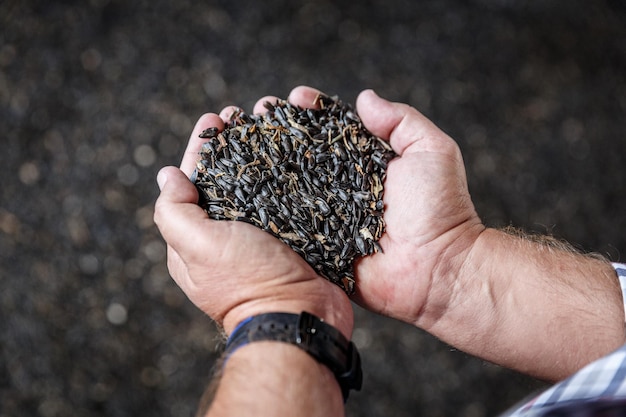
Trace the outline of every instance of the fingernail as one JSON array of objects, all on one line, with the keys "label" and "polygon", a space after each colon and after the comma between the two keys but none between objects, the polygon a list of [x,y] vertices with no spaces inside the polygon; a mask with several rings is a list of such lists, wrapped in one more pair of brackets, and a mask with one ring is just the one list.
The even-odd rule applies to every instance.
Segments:
[{"label": "fingernail", "polygon": [[167,175],[162,169],[157,175],[157,182],[160,190],[162,190],[166,183],[168,178],[167,179]]}]

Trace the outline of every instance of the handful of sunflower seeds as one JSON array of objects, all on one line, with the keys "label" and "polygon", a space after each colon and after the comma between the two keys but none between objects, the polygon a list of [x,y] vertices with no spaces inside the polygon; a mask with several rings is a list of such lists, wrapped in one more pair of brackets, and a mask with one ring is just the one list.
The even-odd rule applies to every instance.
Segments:
[{"label": "handful of sunflower seeds", "polygon": [[193,179],[200,193],[200,205],[212,219],[245,221],[270,233],[291,247],[318,273],[350,294],[354,292],[354,278],[353,263],[355,259],[382,250],[377,242],[384,231],[383,208],[383,185],[387,163],[395,155],[388,143],[368,132],[350,105],[343,103],[335,97],[320,95],[316,101],[317,109],[303,109],[281,100],[275,104],[266,103],[267,112],[262,115],[252,115],[240,112],[234,114],[221,133],[215,128],[208,129],[199,136],[209,139],[203,146]]}]

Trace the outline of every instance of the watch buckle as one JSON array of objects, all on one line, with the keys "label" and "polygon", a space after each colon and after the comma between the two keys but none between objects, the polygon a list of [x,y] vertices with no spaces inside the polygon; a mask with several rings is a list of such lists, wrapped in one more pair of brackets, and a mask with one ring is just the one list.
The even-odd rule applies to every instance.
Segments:
[{"label": "watch buckle", "polygon": [[301,344],[307,346],[311,346],[311,341],[316,332],[316,324],[322,320],[313,315],[305,311],[300,314],[296,328],[296,343]]}]

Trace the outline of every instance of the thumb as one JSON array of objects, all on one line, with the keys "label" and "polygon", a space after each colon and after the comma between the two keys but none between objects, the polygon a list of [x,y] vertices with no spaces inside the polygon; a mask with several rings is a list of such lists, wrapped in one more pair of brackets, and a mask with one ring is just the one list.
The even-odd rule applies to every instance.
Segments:
[{"label": "thumb", "polygon": [[191,237],[196,236],[201,227],[205,227],[208,217],[206,213],[198,204],[198,191],[183,172],[175,167],[164,167],[158,172],[157,179],[161,193],[155,204],[154,221],[166,242],[176,250],[184,249],[191,244]]},{"label": "thumb", "polygon": [[161,169],[157,175],[157,182],[161,192],[159,199],[165,199],[172,202],[183,203],[198,203],[198,192],[196,188],[191,182],[184,172],[177,168],[172,166],[168,166]]},{"label": "thumb", "polygon": [[456,146],[453,140],[436,126],[427,118],[414,108],[406,104],[391,102],[380,97],[372,90],[365,90],[359,94],[356,103],[358,113],[365,127],[373,134],[389,141],[395,152],[400,155],[406,152],[450,152],[449,145]]}]

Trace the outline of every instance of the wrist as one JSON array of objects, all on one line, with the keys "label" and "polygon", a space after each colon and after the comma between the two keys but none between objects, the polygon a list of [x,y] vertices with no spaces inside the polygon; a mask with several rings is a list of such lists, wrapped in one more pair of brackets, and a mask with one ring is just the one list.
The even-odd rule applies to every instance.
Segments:
[{"label": "wrist", "polygon": [[351,336],[353,327],[353,311],[349,300],[345,293],[337,286],[326,281],[319,277],[315,277],[314,279],[296,284],[291,284],[290,288],[284,289],[274,289],[271,295],[255,298],[236,305],[225,314],[222,325],[226,335],[230,335],[236,326],[248,318],[261,314],[278,312],[298,314],[306,311],[324,320],[324,322],[336,328],[349,340]]},{"label": "wrist", "polygon": [[418,327],[431,333],[435,333],[435,329],[443,322],[445,322],[457,305],[467,299],[466,289],[467,273],[467,265],[473,262],[474,254],[478,241],[487,229],[477,218],[476,221],[466,225],[460,230],[453,230],[442,236],[442,242],[438,243],[441,249],[433,260],[429,275],[431,280],[423,306],[416,317],[414,324]]},{"label": "wrist", "polygon": [[254,343],[269,341],[278,342],[294,345],[330,369],[335,376],[341,388],[345,400],[352,389],[361,390],[362,376],[360,356],[355,346],[336,328],[325,322],[320,318],[308,312],[303,312],[299,314],[278,312],[255,315],[245,320],[239,324],[231,334],[226,344],[226,360],[241,348]]}]

